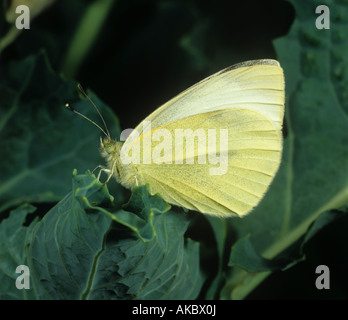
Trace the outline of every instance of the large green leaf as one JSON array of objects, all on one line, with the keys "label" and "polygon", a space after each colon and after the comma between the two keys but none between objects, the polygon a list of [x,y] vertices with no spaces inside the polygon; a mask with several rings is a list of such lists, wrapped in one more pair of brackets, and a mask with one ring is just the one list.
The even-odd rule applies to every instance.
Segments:
[{"label": "large green leaf", "polygon": [[[158,196],[150,196],[145,186],[134,190],[128,203],[121,209],[118,205],[123,202],[121,188],[114,183],[113,198],[108,192],[91,174],[79,175],[73,174],[72,190],[68,195],[72,168],[90,168],[102,163],[97,147],[99,131],[88,122],[68,111],[63,105],[67,102],[93,120],[97,114],[86,99],[79,98],[75,83],[65,81],[51,71],[44,53],[5,66],[1,81],[1,148],[3,155],[0,166],[1,178],[0,197],[2,210],[27,201],[38,203],[60,201],[46,213],[42,207],[38,213],[32,206],[24,205],[14,210],[0,225],[0,279],[1,283],[0,296],[4,299],[191,299],[197,297],[204,280],[199,265],[199,244],[183,237],[190,220],[181,212],[168,211],[170,207]],[[15,272],[18,265],[28,265],[30,270],[30,290],[18,290],[14,282],[18,276]],[[105,117],[113,133],[117,135],[119,129],[117,120],[96,96],[91,95]],[[36,218],[31,222],[28,214],[44,216],[41,221]]]},{"label": "large green leaf", "polygon": [[[286,114],[285,119],[287,130],[281,167],[265,198],[257,208],[245,218],[227,221],[231,229],[241,238],[250,233],[250,243],[243,242],[244,252],[240,245],[235,247],[231,257],[234,265],[247,266],[251,271],[264,270],[252,275],[236,267],[232,269],[222,294],[225,298],[243,298],[274,269],[274,264],[264,259],[273,259],[293,245],[294,251],[301,252],[302,243],[298,240],[302,237],[310,237],[313,230],[310,226],[316,219],[329,210],[339,208],[348,202],[348,101],[347,97],[348,79],[348,26],[347,22],[348,12],[347,1],[328,1],[320,2],[313,0],[309,1],[291,0],[296,10],[296,19],[288,35],[275,41],[275,45],[279,60],[285,71],[286,89]],[[318,30],[315,26],[315,8],[321,4],[326,4],[330,9],[331,25],[330,30]],[[320,225],[328,223],[331,219],[321,218]],[[255,259],[245,260],[246,255]],[[263,257],[262,260],[256,258],[256,254]]]},{"label": "large green leaf", "polygon": [[[87,99],[81,99],[78,95],[76,83],[65,81],[54,73],[48,64],[45,54],[41,53],[35,56],[31,56],[21,61],[13,62],[6,66],[2,67],[0,86],[0,158],[0,212],[10,207],[25,202],[50,202],[59,201],[69,190],[72,167],[82,171],[94,168],[98,165],[103,163],[98,150],[100,131],[92,126],[89,122],[71,113],[63,106],[68,102],[88,117],[96,119],[97,114]],[[102,102],[92,94],[92,98],[101,110],[112,132],[116,137],[119,132],[118,120]]]},{"label": "large green leaf", "polygon": [[[157,299],[192,299],[197,297],[204,280],[199,269],[199,244],[190,240],[186,242],[183,236],[187,228],[189,221],[183,213],[169,211],[169,206],[158,196],[150,196],[145,186],[133,189],[133,194],[125,209],[112,211],[113,197],[109,195],[107,188],[95,179],[94,175],[88,174],[73,176],[73,190],[46,214],[41,221],[34,220],[28,227],[23,225],[26,215],[33,211],[33,207],[23,206],[13,211],[9,217],[0,224],[0,278],[1,282],[0,295],[2,299]],[[15,287],[16,267],[23,264],[30,267],[30,290],[20,290]],[[142,235],[149,235],[148,226],[152,226],[150,235],[146,240]],[[19,221],[22,225],[18,228]]]}]

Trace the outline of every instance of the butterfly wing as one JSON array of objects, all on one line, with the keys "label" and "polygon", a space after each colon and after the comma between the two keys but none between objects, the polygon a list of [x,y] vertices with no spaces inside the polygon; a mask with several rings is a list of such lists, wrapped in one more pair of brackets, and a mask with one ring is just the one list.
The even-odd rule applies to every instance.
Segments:
[{"label": "butterfly wing", "polygon": [[[188,117],[170,122],[162,126],[171,135],[165,135],[166,141],[162,139],[162,146],[167,152],[160,152],[154,148],[162,149],[160,144],[152,148],[152,160],[150,164],[137,165],[139,184],[148,183],[152,194],[158,193],[170,203],[208,214],[223,216],[227,216],[232,214],[243,215],[251,210],[261,199],[271,182],[279,166],[280,161],[282,144],[281,137],[270,121],[262,115],[253,111],[233,108]],[[187,156],[187,138],[180,141],[166,137],[175,137],[177,128],[199,132],[202,127],[211,130],[218,128],[216,134],[210,142],[201,135],[202,141],[194,140],[193,149],[189,153],[193,159]],[[211,161],[216,154],[215,148],[210,147],[217,142],[219,154],[225,153],[227,156],[216,161]],[[228,129],[228,136],[220,134],[223,129]],[[206,148],[201,148],[202,143]],[[182,154],[177,150],[183,150]]]},{"label": "butterfly wing", "polygon": [[[134,130],[141,135],[149,130],[148,126],[151,122],[151,128],[154,129],[163,125],[168,122],[176,120],[197,114],[230,108],[242,108],[257,111],[273,122],[276,129],[280,131],[282,126],[282,121],[284,113],[284,81],[283,72],[278,61],[269,59],[262,59],[243,62],[224,69],[206,78],[187,89],[157,109],[142,121]],[[128,138],[125,143],[127,145],[137,138],[137,134],[131,135]],[[147,123],[146,127],[143,123]]]},{"label": "butterfly wing", "polygon": [[[223,70],[199,82],[165,104],[148,116],[135,130],[139,135],[132,133],[123,146],[127,152],[136,141],[141,142],[146,134],[152,134],[160,129],[165,129],[175,135],[176,129],[228,129],[228,139],[227,150],[219,150],[228,154],[227,172],[221,175],[212,175],[211,170],[214,166],[208,161],[204,164],[198,163],[198,153],[203,152],[209,159],[209,147],[204,151],[199,150],[198,144],[194,147],[196,156],[192,164],[186,164],[188,157],[184,151],[181,156],[182,164],[179,157],[176,161],[175,147],[167,156],[167,160],[163,155],[153,156],[154,146],[151,150],[152,159],[136,165],[138,174],[137,179],[138,184],[148,183],[152,193],[159,193],[170,203],[213,215],[244,214],[250,211],[262,198],[273,178],[279,166],[281,156],[282,142],[281,128],[284,111],[284,82],[282,69],[276,60],[257,60],[239,64]],[[140,149],[141,159],[145,150]]]}]

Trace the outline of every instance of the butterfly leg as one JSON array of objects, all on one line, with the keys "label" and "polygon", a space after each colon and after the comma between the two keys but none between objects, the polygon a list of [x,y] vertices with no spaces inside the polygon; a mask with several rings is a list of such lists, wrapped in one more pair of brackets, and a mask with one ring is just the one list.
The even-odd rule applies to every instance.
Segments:
[{"label": "butterfly leg", "polygon": [[115,162],[114,160],[113,165],[111,170],[107,169],[102,170],[110,175],[108,176],[107,180],[103,183],[106,184],[107,184],[113,175],[114,171],[116,167],[116,160]]},{"label": "butterfly leg", "polygon": [[100,165],[99,165],[91,172],[93,173],[98,169],[100,169],[97,176],[97,181],[101,180],[100,179],[101,173],[103,172],[107,172],[105,173],[110,174],[111,170],[110,170],[104,166]]}]

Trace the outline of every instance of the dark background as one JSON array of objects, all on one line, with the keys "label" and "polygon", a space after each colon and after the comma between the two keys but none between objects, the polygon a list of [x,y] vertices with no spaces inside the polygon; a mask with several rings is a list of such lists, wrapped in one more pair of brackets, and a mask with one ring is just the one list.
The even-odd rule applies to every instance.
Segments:
[{"label": "dark background", "polygon": [[[60,0],[46,10],[32,22],[30,30],[26,30],[2,55],[4,61],[21,58],[45,48],[54,69],[66,77],[72,77],[97,93],[101,99],[114,109],[121,121],[122,129],[133,128],[151,112],[159,106],[186,88],[210,74],[235,63],[251,59],[268,58],[277,58],[271,40],[287,33],[294,18],[294,11],[291,5],[284,1],[244,1],[240,3],[229,1],[146,1],[141,0],[115,1],[103,24],[101,29],[91,48],[86,54],[76,74],[71,75],[69,66],[64,66],[64,59],[74,32],[79,24],[86,8],[92,1],[70,1]],[[189,44],[182,44],[188,39]]]}]

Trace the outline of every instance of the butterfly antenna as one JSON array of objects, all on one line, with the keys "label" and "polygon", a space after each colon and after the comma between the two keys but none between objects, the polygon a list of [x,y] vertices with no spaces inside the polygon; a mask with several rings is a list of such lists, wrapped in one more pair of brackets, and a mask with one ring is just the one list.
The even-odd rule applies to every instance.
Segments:
[{"label": "butterfly antenna", "polygon": [[82,117],[90,122],[100,129],[109,139],[110,137],[108,130],[107,133],[96,123],[84,115],[75,110],[74,108],[67,103],[66,105],[65,103],[65,107],[67,108],[74,113]]},{"label": "butterfly antenna", "polygon": [[[80,83],[78,84],[78,88],[83,95],[89,100],[94,107],[102,121],[106,131],[106,134],[104,130],[102,130],[106,136],[110,138],[111,137],[109,132],[105,121],[103,117],[98,108],[92,100],[86,93]],[[98,127],[100,128],[99,125]]]}]

